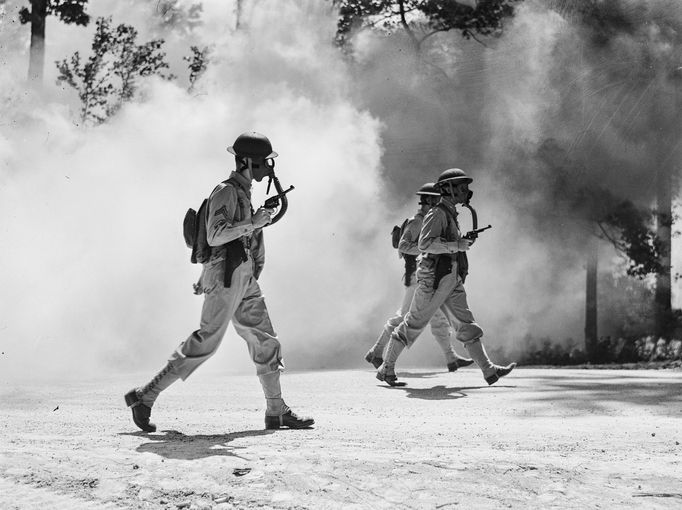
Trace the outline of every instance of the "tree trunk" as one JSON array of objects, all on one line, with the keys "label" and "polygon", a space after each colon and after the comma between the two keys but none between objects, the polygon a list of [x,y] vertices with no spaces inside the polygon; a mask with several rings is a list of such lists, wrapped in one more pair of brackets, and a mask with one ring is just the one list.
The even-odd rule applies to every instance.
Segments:
[{"label": "tree trunk", "polygon": [[596,357],[598,337],[597,279],[598,267],[598,240],[594,237],[590,242],[589,251],[587,257],[586,284],[585,332],[585,350],[588,360],[594,362]]},{"label": "tree trunk", "polygon": [[236,17],[235,30],[240,30],[241,26],[242,9],[243,5],[243,0],[237,0],[236,5]]},{"label": "tree trunk", "polygon": [[28,77],[29,83],[38,88],[42,87],[44,63],[45,43],[45,24],[47,12],[47,0],[31,0],[31,32],[30,55]]},{"label": "tree trunk", "polygon": [[671,151],[674,141],[674,128],[676,124],[670,116],[675,116],[676,101],[672,94],[666,93],[662,85],[656,106],[659,110],[660,128],[661,132],[657,135],[658,145],[656,152],[656,189],[657,235],[660,242],[660,260],[661,268],[660,273],[656,275],[655,298],[655,332],[658,337],[668,339],[672,333],[671,258],[672,234],[672,166],[674,162]]},{"label": "tree trunk", "polygon": [[660,242],[661,253],[660,258],[661,269],[656,278],[655,300],[656,304],[656,336],[666,338],[670,336],[672,306],[671,305],[671,243],[672,239],[671,230],[672,209],[671,202],[671,189],[672,183],[671,172],[668,164],[664,163],[657,169],[657,235]]}]

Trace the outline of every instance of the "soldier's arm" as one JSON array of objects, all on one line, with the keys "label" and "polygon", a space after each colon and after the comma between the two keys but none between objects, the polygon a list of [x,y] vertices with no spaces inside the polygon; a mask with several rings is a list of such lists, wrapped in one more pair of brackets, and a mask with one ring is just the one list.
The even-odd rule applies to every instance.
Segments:
[{"label": "soldier's arm", "polygon": [[252,240],[251,250],[254,266],[254,277],[258,279],[263,269],[265,260],[265,251],[263,233],[262,229],[257,229],[254,233]]},{"label": "soldier's arm", "polygon": [[237,193],[233,186],[228,185],[211,195],[208,206],[207,217],[207,241],[210,246],[220,246],[245,235],[249,235],[254,231],[254,227],[249,219],[239,222],[233,222],[238,204],[237,199]]},{"label": "soldier's arm", "polygon": [[408,222],[399,242],[398,250],[402,253],[410,255],[419,255],[420,252],[418,244],[420,231],[419,228],[419,223],[416,219],[412,218]]},{"label": "soldier's arm", "polygon": [[431,254],[454,254],[457,250],[457,242],[448,242],[444,240],[447,227],[447,218],[442,210],[434,207],[425,216],[419,238],[419,251]]}]

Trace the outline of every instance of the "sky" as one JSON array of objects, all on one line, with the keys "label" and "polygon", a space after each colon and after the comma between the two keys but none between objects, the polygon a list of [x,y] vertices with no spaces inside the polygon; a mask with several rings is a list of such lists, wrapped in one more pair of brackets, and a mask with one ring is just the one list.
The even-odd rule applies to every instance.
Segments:
[{"label": "sky", "polygon": [[[415,189],[447,168],[462,167],[474,177],[474,202],[481,225],[494,225],[475,245],[468,286],[469,302],[491,346],[518,346],[527,335],[582,341],[584,297],[583,234],[564,219],[549,220],[557,191],[538,160],[536,149],[547,137],[574,141],[584,119],[564,114],[578,96],[587,111],[599,111],[592,123],[611,118],[610,103],[590,89],[598,82],[586,80],[579,91],[567,85],[559,70],[581,65],[577,75],[591,77],[609,53],[631,48],[624,35],[608,48],[593,41],[588,29],[563,15],[528,1],[505,29],[505,35],[487,48],[450,33],[438,42],[449,56],[450,93],[457,108],[439,104],[443,96],[424,86],[409,61],[395,54],[395,41],[364,32],[355,36],[358,63],[350,64],[332,43],[336,19],[327,1],[244,1],[237,30],[236,3],[213,0],[202,2],[201,24],[191,31],[159,25],[156,2],[97,1],[87,7],[93,20],[101,15],[136,26],[139,42],[161,37],[176,81],[152,79],[141,84],[140,96],[102,126],[84,126],[78,117],[78,97],[68,86],[56,84],[56,62],[77,51],[88,56],[94,25],[74,28],[48,18],[44,90],[40,94],[27,87],[28,29],[13,20],[19,2],[7,0],[0,23],[0,203],[1,224],[0,367],[4,378],[73,376],[154,370],[161,367],[172,350],[197,327],[202,299],[191,293],[201,269],[190,263],[180,227],[187,207],[195,207],[233,169],[234,161],[225,150],[241,132],[253,130],[267,134],[278,154],[276,172],[284,186],[294,185],[285,218],[265,231],[266,265],[260,282],[289,370],[365,367],[362,358],[402,299],[401,264],[390,245],[390,228],[416,211]],[[230,327],[221,348],[206,370],[253,371],[243,342]],[[211,46],[210,66],[192,91],[188,91],[186,57],[191,45]],[[590,147],[594,158],[611,163],[625,135],[608,122],[598,132],[606,147]],[[428,334],[403,357],[405,364],[442,364],[440,352]],[[587,179],[590,183],[629,182],[622,175],[599,171]],[[581,40],[594,61],[580,60],[571,50]],[[253,189],[256,205],[265,198],[264,182]],[[650,22],[651,13],[633,13],[637,20]],[[647,203],[651,195],[629,197]],[[646,157],[646,147],[631,158]],[[604,246],[607,262],[615,256]],[[642,123],[641,133],[656,128]],[[624,175],[637,174],[633,164]],[[624,196],[634,188],[623,184]]]}]

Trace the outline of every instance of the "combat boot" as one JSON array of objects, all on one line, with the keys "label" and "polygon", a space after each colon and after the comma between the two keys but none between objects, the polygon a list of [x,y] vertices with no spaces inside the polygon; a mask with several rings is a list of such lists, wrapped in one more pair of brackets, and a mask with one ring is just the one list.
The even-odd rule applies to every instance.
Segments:
[{"label": "combat boot", "polygon": [[401,352],[404,350],[405,346],[401,341],[392,336],[389,341],[385,351],[386,357],[383,364],[379,368],[376,374],[376,378],[381,381],[385,382],[391,386],[405,386],[406,383],[397,381],[397,377],[395,373],[395,364]]},{"label": "combat boot", "polygon": [[492,363],[492,362],[488,357],[486,351],[479,338],[475,340],[465,344],[465,346],[470,354],[482,371],[485,379],[489,386],[498,381],[502,377],[508,375],[516,365],[516,363],[512,363],[506,366],[500,366]]},{"label": "combat boot", "polygon": [[134,423],[141,429],[146,432],[156,432],[156,426],[149,422],[152,407],[158,395],[180,377],[170,360],[152,379],[149,383],[139,388],[134,389],[125,394],[125,400],[127,405],[131,407]]},{"label": "combat boot", "polygon": [[280,415],[276,416],[265,415],[265,429],[269,430],[282,428],[284,427],[292,429],[299,429],[310,428],[315,423],[313,418],[307,417],[300,417],[297,415],[287,407],[287,411]]},{"label": "combat boot", "polygon": [[155,432],[157,429],[156,425],[150,422],[151,408],[148,406],[142,403],[136,389],[133,389],[124,395],[127,406],[132,408],[133,421],[139,428],[145,432]]},{"label": "combat boot", "polygon": [[376,373],[376,378],[381,381],[386,383],[390,386],[395,387],[399,387],[406,386],[406,382],[398,381],[395,373],[385,373],[380,370]]},{"label": "combat boot", "polygon": [[496,369],[495,373],[489,376],[485,377],[486,382],[491,385],[498,381],[502,377],[508,375],[516,366],[515,362],[503,367],[495,365],[495,369]]},{"label": "combat boot", "polygon": [[470,358],[465,358],[457,357],[455,360],[447,364],[448,372],[455,372],[458,368],[462,368],[470,365],[474,363],[474,360]]},{"label": "combat boot", "polygon": [[369,349],[371,350],[366,353],[365,360],[369,363],[373,365],[375,369],[378,369],[383,363],[383,359],[380,357],[375,357],[373,349]]}]

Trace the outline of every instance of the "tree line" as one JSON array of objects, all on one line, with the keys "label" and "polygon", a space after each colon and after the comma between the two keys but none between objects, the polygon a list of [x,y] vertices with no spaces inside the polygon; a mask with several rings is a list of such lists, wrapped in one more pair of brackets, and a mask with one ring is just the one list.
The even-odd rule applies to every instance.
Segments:
[{"label": "tree line", "polygon": [[[598,243],[609,242],[626,260],[627,274],[636,278],[655,278],[652,333],[656,338],[671,339],[680,325],[679,312],[672,308],[671,251],[674,219],[672,215],[674,163],[675,153],[668,148],[676,143],[672,136],[682,125],[669,111],[679,110],[679,96],[662,93],[651,104],[666,126],[660,141],[660,159],[654,163],[655,208],[643,208],[629,198],[598,187],[581,186],[571,179],[580,171],[581,162],[572,159],[570,149],[550,137],[538,147],[534,157],[552,170],[554,178],[565,183],[570,192],[570,207],[586,212],[582,217],[589,246],[585,254],[585,329],[584,348],[586,360],[595,360],[603,354],[603,342],[598,333]],[[440,34],[457,33],[486,47],[501,37],[523,0],[330,0],[338,19],[334,41],[353,67],[354,63],[354,36],[368,30],[390,41],[399,36],[405,40],[424,80],[447,84],[436,88],[446,104],[452,98],[448,72],[443,67],[439,48],[431,44]],[[142,79],[153,76],[172,81],[162,37],[140,43],[138,31],[132,25],[116,24],[109,16],[95,19],[95,30],[89,55],[74,54],[57,62],[58,82],[73,87],[81,102],[80,118],[86,124],[99,124],[116,114],[124,103],[134,98]],[[68,25],[85,26],[91,23],[87,0],[32,0],[19,13],[21,23],[30,25],[31,39],[28,81],[39,87],[43,79],[46,19],[51,16]],[[635,31],[628,23],[627,17],[607,1],[547,1],[546,7],[592,28],[593,37],[606,39],[615,31]],[[162,23],[192,30],[200,24],[200,4],[184,7],[176,0],[159,0],[157,9]],[[654,85],[666,79],[679,86],[682,79],[681,68],[663,58],[652,62],[647,75],[637,77]],[[209,63],[210,49],[191,46],[184,59],[187,64],[189,89],[193,89]],[[680,49],[679,35],[667,41]],[[237,1],[238,29],[239,16],[245,0]]]}]

